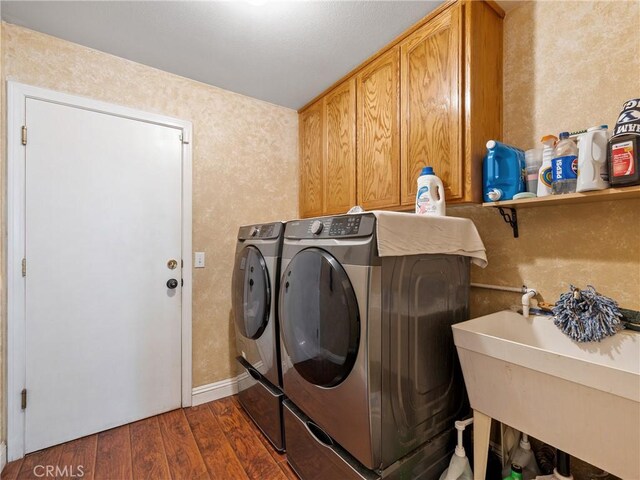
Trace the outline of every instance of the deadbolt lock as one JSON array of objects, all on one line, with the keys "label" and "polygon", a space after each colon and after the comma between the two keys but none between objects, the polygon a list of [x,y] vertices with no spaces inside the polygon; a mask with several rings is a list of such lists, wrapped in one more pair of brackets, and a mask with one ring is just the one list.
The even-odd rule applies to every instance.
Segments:
[{"label": "deadbolt lock", "polygon": [[167,267],[172,270],[176,269],[178,264],[178,262],[174,259],[172,259],[167,262]]}]

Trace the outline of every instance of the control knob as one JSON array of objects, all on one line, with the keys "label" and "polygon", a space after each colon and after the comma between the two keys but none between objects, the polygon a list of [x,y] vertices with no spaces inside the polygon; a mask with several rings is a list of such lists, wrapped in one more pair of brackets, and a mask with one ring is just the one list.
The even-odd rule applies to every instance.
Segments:
[{"label": "control knob", "polygon": [[254,237],[259,233],[259,229],[258,228],[254,226],[251,230],[250,232],[250,236],[253,237]]},{"label": "control knob", "polygon": [[316,235],[320,234],[323,229],[323,225],[324,226],[322,222],[318,220],[315,220],[311,225],[311,233],[315,235]]}]

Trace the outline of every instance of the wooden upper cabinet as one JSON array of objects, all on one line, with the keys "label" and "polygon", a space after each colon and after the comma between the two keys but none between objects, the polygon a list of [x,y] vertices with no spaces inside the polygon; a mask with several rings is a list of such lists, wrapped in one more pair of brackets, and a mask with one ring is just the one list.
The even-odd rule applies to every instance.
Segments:
[{"label": "wooden upper cabinet", "polygon": [[299,116],[301,168],[300,214],[307,217],[346,212],[354,203],[368,209],[412,210],[415,200],[417,179],[424,166],[431,166],[444,183],[447,203],[482,202],[482,165],[488,139],[502,140],[502,76],[503,12],[495,2],[461,0],[445,3],[301,111]]},{"label": "wooden upper cabinet", "polygon": [[461,111],[460,100],[462,92],[459,80],[461,59],[460,36],[460,3],[446,10],[409,36],[400,44],[401,96],[401,205],[406,206],[414,204],[417,187],[417,179],[423,166],[432,166],[436,175],[441,178],[445,186],[446,200],[463,199],[463,160],[461,156]]},{"label": "wooden upper cabinet", "polygon": [[324,97],[324,133],[325,137],[324,174],[324,214],[332,214],[345,213],[356,204],[356,88],[355,79],[349,79]]},{"label": "wooden upper cabinet", "polygon": [[300,175],[300,193],[299,200],[301,217],[305,217],[322,215],[323,211],[324,160],[323,129],[323,110],[324,102],[320,100],[300,113],[299,120]]},{"label": "wooden upper cabinet", "polygon": [[357,180],[358,204],[367,209],[398,207],[400,203],[400,146],[399,123],[399,47],[394,47],[363,69],[357,76]]}]

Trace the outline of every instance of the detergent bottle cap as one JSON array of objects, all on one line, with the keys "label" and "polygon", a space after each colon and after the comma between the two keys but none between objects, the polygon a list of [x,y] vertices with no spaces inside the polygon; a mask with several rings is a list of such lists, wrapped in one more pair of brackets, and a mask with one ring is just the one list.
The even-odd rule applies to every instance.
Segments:
[{"label": "detergent bottle cap", "polygon": [[561,140],[568,139],[569,137],[569,132],[562,132],[560,133],[559,134],[559,139]]},{"label": "detergent bottle cap", "polygon": [[499,201],[502,197],[503,193],[500,189],[494,188],[492,190],[487,193],[487,195],[491,201]]},{"label": "detergent bottle cap", "polygon": [[421,176],[424,175],[435,175],[432,167],[428,166],[427,166],[423,168],[420,174]]},{"label": "detergent bottle cap", "polygon": [[531,445],[529,441],[527,436],[523,435],[523,436],[520,441],[520,447],[524,449],[525,450],[531,450]]}]

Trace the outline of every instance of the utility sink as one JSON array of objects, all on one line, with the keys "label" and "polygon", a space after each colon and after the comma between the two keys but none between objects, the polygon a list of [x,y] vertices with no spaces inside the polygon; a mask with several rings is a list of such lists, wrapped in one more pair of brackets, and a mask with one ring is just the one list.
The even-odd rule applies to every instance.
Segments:
[{"label": "utility sink", "polygon": [[[640,333],[623,331],[598,343],[576,343],[563,334],[553,323],[552,317],[534,316],[527,318],[512,311],[503,311],[454,325],[453,333],[470,401],[480,436],[480,449],[488,440],[488,425],[481,419],[490,417],[535,437],[624,479],[640,479]],[[481,470],[485,466],[480,458]]]}]

